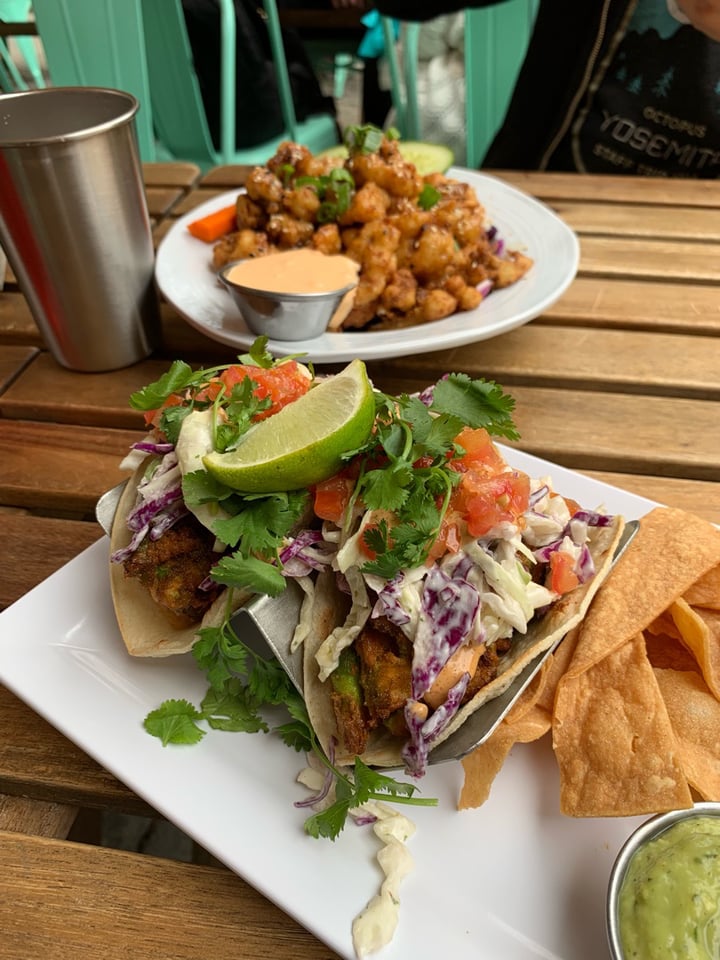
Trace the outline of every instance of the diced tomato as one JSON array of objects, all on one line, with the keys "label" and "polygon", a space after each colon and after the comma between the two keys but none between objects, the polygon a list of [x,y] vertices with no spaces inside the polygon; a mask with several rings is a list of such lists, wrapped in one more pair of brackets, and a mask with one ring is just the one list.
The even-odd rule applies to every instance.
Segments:
[{"label": "diced tomato", "polygon": [[452,466],[462,472],[472,471],[485,476],[491,476],[507,469],[507,464],[485,429],[465,427],[455,439],[456,443],[465,450],[465,454],[452,462]]},{"label": "diced tomato", "polygon": [[530,488],[529,476],[519,471],[508,471],[493,477],[483,478],[472,477],[472,482],[466,485],[464,476],[461,488],[465,487],[464,510],[468,531],[473,536],[478,537],[483,536],[499,523],[506,521],[516,523],[518,519],[528,508]]},{"label": "diced tomato", "polygon": [[354,479],[338,474],[316,485],[314,500],[314,512],[319,518],[331,521],[339,525],[341,523],[351,497],[355,484]]},{"label": "diced tomato", "polygon": [[[288,361],[278,366],[267,369],[249,365],[234,365],[229,367],[218,376],[209,381],[205,387],[196,394],[196,400],[213,403],[223,388],[228,396],[234,385],[249,377],[258,385],[253,392],[260,398],[270,397],[271,406],[255,415],[254,420],[259,421],[272,415],[307,392],[311,383],[296,361]],[[185,402],[181,396],[173,394],[165,402],[161,408],[144,413],[146,425],[158,425],[162,410],[169,406],[178,405]]]},{"label": "diced tomato", "polygon": [[180,405],[184,402],[181,396],[172,393],[165,401],[161,407],[153,410],[149,410],[144,413],[145,424],[149,427],[151,426],[158,427],[161,415],[164,410],[169,407]]},{"label": "diced tomato", "polygon": [[270,397],[271,406],[257,414],[253,419],[259,421],[272,415],[307,392],[310,386],[310,381],[295,361],[288,361],[278,366],[267,369],[250,365],[232,365],[225,370],[198,395],[200,399],[214,400],[222,386],[228,395],[234,386],[249,376],[257,385],[254,391],[256,396],[262,399]]},{"label": "diced tomato", "polygon": [[[563,496],[561,497],[565,502],[571,517],[575,515],[579,511],[582,509],[579,503],[571,498]],[[554,493],[550,496],[560,496],[562,495]]]},{"label": "diced tomato", "polygon": [[556,593],[562,595],[574,589],[579,583],[579,579],[574,570],[574,560],[572,556],[566,552],[558,550],[551,554],[550,559],[550,589]]},{"label": "diced tomato", "polygon": [[448,510],[442,522],[438,535],[430,549],[426,563],[430,564],[448,553],[453,554],[457,553],[461,545],[461,537],[460,533],[461,517],[454,511]]}]

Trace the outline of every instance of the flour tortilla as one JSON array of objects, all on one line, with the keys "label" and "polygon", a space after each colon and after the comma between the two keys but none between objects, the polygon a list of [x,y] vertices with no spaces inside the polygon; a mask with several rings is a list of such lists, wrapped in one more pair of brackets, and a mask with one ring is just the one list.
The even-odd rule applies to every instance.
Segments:
[{"label": "flour tortilla", "polygon": [[[574,627],[581,622],[594,596],[611,569],[614,554],[625,525],[623,517],[615,517],[610,526],[593,528],[589,545],[596,571],[593,578],[559,599],[544,616],[530,624],[526,634],[514,634],[512,648],[499,659],[497,676],[478,691],[474,697],[464,705],[430,747],[431,751],[446,739],[485,703],[503,693],[527,664],[541,653],[553,647]],[[343,623],[347,612],[345,600],[338,591],[332,574],[323,574],[316,583],[311,634],[305,641],[304,678],[305,700],[313,727],[325,751],[329,750],[331,738],[339,739],[330,697],[331,681],[320,681],[316,655],[321,645],[333,629]],[[368,747],[360,758],[368,765],[394,767],[402,765],[402,740],[374,730]],[[354,759],[340,743],[334,750],[337,763],[352,763]]]},{"label": "flour tortilla", "polygon": [[[180,625],[172,621],[172,614],[155,603],[148,591],[138,580],[125,576],[123,564],[110,562],[111,591],[118,625],[128,652],[135,657],[164,657],[189,652],[198,637],[198,631],[204,627],[220,626],[225,618],[229,602],[233,612],[250,598],[250,592],[226,589],[221,592],[201,620],[194,624]],[[113,524],[111,539],[111,552],[124,548],[133,536],[126,523],[127,516],[135,504],[137,487],[145,468],[143,464],[126,485],[118,505]]]}]

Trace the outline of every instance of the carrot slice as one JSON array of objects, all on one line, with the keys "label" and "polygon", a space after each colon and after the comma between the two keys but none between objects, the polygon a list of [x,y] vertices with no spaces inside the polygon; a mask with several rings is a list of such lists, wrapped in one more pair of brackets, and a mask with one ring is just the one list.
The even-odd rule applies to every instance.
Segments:
[{"label": "carrot slice", "polygon": [[213,212],[188,224],[187,229],[193,236],[208,243],[214,242],[226,234],[237,229],[236,212],[236,205],[234,204]]}]

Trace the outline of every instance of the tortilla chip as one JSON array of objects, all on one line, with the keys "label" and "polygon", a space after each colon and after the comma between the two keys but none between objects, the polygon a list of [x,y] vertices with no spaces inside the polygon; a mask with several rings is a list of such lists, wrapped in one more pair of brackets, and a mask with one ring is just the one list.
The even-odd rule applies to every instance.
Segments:
[{"label": "tortilla chip", "polygon": [[547,733],[551,725],[551,716],[546,710],[536,705],[525,712],[522,718],[513,723],[503,721],[490,738],[461,761],[464,773],[464,781],[458,804],[459,810],[480,807],[488,798],[493,782],[503,765],[512,747],[517,743],[527,743],[538,739]]},{"label": "tortilla chip", "polygon": [[699,674],[694,671],[680,671],[656,669],[655,674],[677,739],[679,755],[685,776],[692,787],[704,800],[717,801],[720,797],[720,703],[712,694]]},{"label": "tortilla chip", "polygon": [[660,506],[642,518],[639,531],[608,577],[586,617],[578,644],[566,678],[579,676],[641,632],[700,578],[720,562],[720,531],[707,521],[681,510]]},{"label": "tortilla chip", "polygon": [[720,701],[720,611],[704,610],[695,610],[682,598],[671,605],[669,612],[681,636],[682,641],[695,657],[706,684],[715,697]]},{"label": "tortilla chip", "polygon": [[561,642],[546,662],[547,666],[547,672],[544,684],[538,699],[538,705],[543,707],[552,714],[558,685],[572,659],[582,626],[580,623]]},{"label": "tortilla chip", "polygon": [[646,632],[657,635],[663,635],[674,639],[680,642],[681,636],[669,611],[664,611],[661,615],[647,625]]},{"label": "tortilla chip", "polygon": [[558,688],[553,721],[553,745],[560,769],[561,785],[560,807],[563,813],[576,817],[641,815],[692,806],[692,799],[680,758],[677,743],[657,681],[646,656],[644,637],[639,634],[592,667],[573,677],[565,677]]},{"label": "tortilla chip", "polygon": [[692,606],[698,606],[720,611],[720,564],[706,573],[685,592],[684,599]]},{"label": "tortilla chip", "polygon": [[644,636],[648,660],[654,668],[700,672],[697,662],[692,654],[679,638],[662,634],[653,634],[646,632]]}]

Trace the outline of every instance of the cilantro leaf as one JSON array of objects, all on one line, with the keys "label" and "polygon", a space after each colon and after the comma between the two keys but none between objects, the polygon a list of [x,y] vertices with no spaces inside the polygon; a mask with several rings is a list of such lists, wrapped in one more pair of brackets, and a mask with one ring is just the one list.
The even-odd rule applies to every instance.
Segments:
[{"label": "cilantro leaf", "polygon": [[196,721],[202,718],[202,714],[189,701],[182,699],[170,699],[165,701],[156,709],[150,712],[146,717],[143,724],[148,733],[159,738],[166,747],[169,743],[178,744],[193,744],[199,742],[205,734]]},{"label": "cilantro leaf", "polygon": [[234,674],[243,672],[246,668],[247,648],[239,641],[227,622],[219,627],[210,627],[202,628],[192,649],[193,656],[199,666],[205,673],[210,686],[216,689],[222,689],[224,685]]},{"label": "cilantro leaf", "polygon": [[267,723],[258,712],[259,701],[237,677],[231,677],[219,688],[209,688],[201,704],[202,714],[212,728],[234,732],[267,732],[269,728]]},{"label": "cilantro leaf", "polygon": [[223,501],[232,495],[233,491],[203,469],[184,474],[182,478],[183,501],[190,507],[197,506],[215,501]]},{"label": "cilantro leaf", "polygon": [[159,421],[159,429],[167,437],[168,441],[176,445],[179,438],[182,425],[185,419],[191,411],[192,407],[183,405],[167,406],[161,413]]},{"label": "cilantro leaf", "polygon": [[240,589],[249,589],[255,592],[276,596],[284,590],[286,585],[285,579],[277,566],[257,557],[247,557],[237,552],[233,555],[224,557],[211,569],[210,574],[213,580],[217,583]]},{"label": "cilantro leaf", "polygon": [[473,380],[465,374],[451,374],[446,378],[438,381],[433,390],[433,397],[430,409],[434,412],[451,414],[461,419],[463,423],[473,428],[484,427],[491,434],[502,436],[515,441],[520,437],[511,415],[516,403],[513,397],[505,393],[497,383],[480,379]]},{"label": "cilantro leaf", "polygon": [[246,555],[256,554],[267,557],[273,557],[285,537],[289,535],[307,507],[310,493],[302,490],[288,493],[281,493],[257,497],[236,498],[233,505],[238,511],[234,516],[218,520],[214,525],[213,530],[222,541],[234,547],[240,544],[241,554]]},{"label": "cilantro leaf", "polygon": [[130,406],[138,410],[153,410],[159,408],[171,394],[180,392],[193,382],[195,375],[187,362],[175,360],[171,365],[170,369],[156,381],[133,393],[130,398]]},{"label": "cilantro leaf", "polygon": [[224,405],[226,420],[222,422],[216,420],[214,430],[214,448],[222,453],[237,447],[241,439],[248,430],[257,414],[270,408],[272,402],[269,396],[261,397],[254,393],[259,385],[249,375],[233,385],[229,396]]},{"label": "cilantro leaf", "polygon": [[[267,369],[271,368],[275,362],[273,357],[267,349],[267,345],[269,338],[266,336],[258,336],[251,346],[249,352],[238,356],[239,362],[244,365],[253,365],[260,368]],[[294,169],[290,167],[291,172]]]}]

